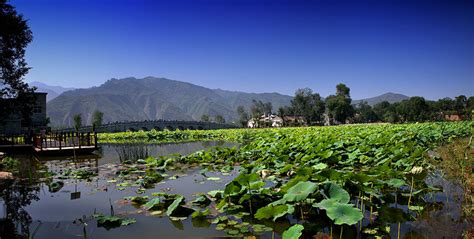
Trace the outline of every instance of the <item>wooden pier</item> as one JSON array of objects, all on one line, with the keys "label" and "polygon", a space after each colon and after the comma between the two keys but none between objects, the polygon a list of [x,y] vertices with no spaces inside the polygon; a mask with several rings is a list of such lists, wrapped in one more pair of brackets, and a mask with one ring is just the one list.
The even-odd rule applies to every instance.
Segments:
[{"label": "wooden pier", "polygon": [[97,138],[97,133],[59,132],[53,132],[46,134],[37,134],[30,137],[25,135],[0,136],[0,152],[17,153],[34,153],[38,155],[47,155],[62,156],[91,154],[93,151],[98,149]]}]

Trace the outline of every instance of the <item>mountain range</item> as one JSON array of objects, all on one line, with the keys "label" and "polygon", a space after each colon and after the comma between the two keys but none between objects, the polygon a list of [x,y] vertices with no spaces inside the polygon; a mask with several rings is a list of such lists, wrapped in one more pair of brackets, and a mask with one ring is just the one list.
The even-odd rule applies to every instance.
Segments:
[{"label": "mountain range", "polygon": [[[90,124],[93,111],[98,110],[104,113],[104,122],[154,120],[158,119],[171,120],[200,120],[203,114],[212,116],[222,115],[228,123],[238,120],[237,107],[241,105],[249,109],[254,99],[272,103],[275,112],[282,106],[288,106],[293,97],[277,93],[249,93],[216,89],[211,89],[189,83],[162,78],[148,77],[141,79],[131,77],[120,79],[112,79],[99,86],[85,89],[51,88],[44,84],[35,84],[40,89],[53,92],[53,96],[47,105],[47,113],[53,126],[72,126],[72,116],[79,113],[83,116],[83,124]],[[372,105],[385,100],[392,102],[400,101],[409,97],[400,94],[388,93],[383,95],[363,100]],[[57,92],[62,92],[59,96],[54,97]]]},{"label": "mountain range", "polygon": [[30,86],[33,86],[37,88],[36,92],[43,92],[48,93],[47,96],[47,101],[48,103],[51,99],[52,100],[61,94],[66,91],[73,90],[76,88],[67,88],[60,86],[54,86],[48,85],[44,83],[36,81],[29,83]]},{"label": "mountain range", "polygon": [[260,94],[228,91],[218,89],[214,90],[184,82],[171,80],[164,78],[147,77],[142,79],[131,78],[117,79],[112,79],[99,86],[86,89],[78,89],[66,92],[47,103],[47,113],[51,120],[51,125],[58,126],[71,126],[73,114],[82,113],[84,123],[90,124],[93,111],[98,110],[104,113],[104,122],[154,120],[158,119],[171,120],[199,120],[204,113],[211,116],[221,115],[230,123],[238,118],[236,109],[240,104],[249,108],[253,99],[265,102],[272,102],[274,109],[289,104],[293,97],[276,93],[264,93]]},{"label": "mountain range", "polygon": [[363,101],[367,102],[370,106],[374,106],[374,105],[383,101],[388,101],[389,103],[393,103],[403,101],[401,100],[409,99],[410,97],[405,95],[389,92],[378,96],[364,99],[358,100],[353,100],[351,104],[356,105]]}]

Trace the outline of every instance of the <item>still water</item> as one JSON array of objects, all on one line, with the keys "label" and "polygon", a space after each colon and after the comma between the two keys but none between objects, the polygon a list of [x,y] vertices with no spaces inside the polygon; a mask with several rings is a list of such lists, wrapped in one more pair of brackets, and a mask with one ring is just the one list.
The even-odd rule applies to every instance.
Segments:
[{"label": "still water", "polygon": [[[153,215],[149,212],[124,200],[128,196],[148,196],[153,199],[152,193],[162,192],[183,195],[187,203],[196,198],[196,194],[224,188],[226,184],[238,175],[238,166],[227,173],[208,171],[203,172],[202,168],[185,166],[179,167],[171,171],[166,171],[165,179],[146,190],[140,192],[138,186],[121,186],[117,175],[124,161],[152,156],[156,157],[179,153],[184,155],[216,146],[225,147],[232,147],[237,145],[223,142],[194,142],[190,143],[155,145],[118,144],[101,145],[101,149],[96,156],[80,156],[75,159],[68,157],[52,157],[34,158],[30,156],[14,155],[20,161],[24,170],[19,173],[22,180],[16,180],[1,185],[0,214],[0,238],[34,238],[39,239],[62,238],[103,238],[107,239],[154,238],[219,238],[230,237],[225,231],[216,230],[216,225],[204,220],[195,220],[190,217],[181,221],[173,221],[168,216]],[[435,172],[424,179],[431,186],[440,186],[442,191],[427,194],[424,198],[428,209],[415,221],[408,220],[397,224],[394,219],[407,211],[406,205],[388,202],[392,212],[400,213],[389,216],[382,210],[377,221],[387,226],[373,225],[386,229],[386,238],[461,238],[461,232],[472,226],[461,218],[463,188],[457,183],[444,179],[442,172]],[[305,226],[305,238],[327,238],[332,233],[343,238],[370,238],[370,235],[362,234],[358,229],[360,224],[344,228],[344,234],[339,234],[340,226],[335,226],[323,220],[313,221],[306,221],[293,217],[287,217],[276,222],[268,221],[264,225],[271,228],[276,232],[256,233],[257,238],[281,238],[282,232],[292,224],[299,223]],[[135,219],[137,222],[131,225],[108,229],[97,226],[97,220],[91,217],[97,213]],[[88,179],[62,179],[58,176],[70,168],[75,169],[82,168],[91,169],[99,175]],[[64,183],[58,190],[51,190],[49,183],[35,181],[43,171],[38,165],[45,165],[48,171],[56,173],[53,181]],[[366,214],[361,226],[365,227],[369,225],[370,217]],[[251,224],[260,222],[244,219]],[[207,180],[211,177],[219,180]],[[11,214],[6,221],[7,213]]]},{"label": "still water", "polygon": [[[117,189],[116,183],[110,181],[114,176],[120,156],[126,148],[131,148],[131,152],[138,148],[147,155],[160,156],[178,153],[184,155],[200,150],[215,146],[228,147],[235,145],[222,142],[191,142],[191,143],[157,145],[102,145],[101,149],[97,156],[79,156],[76,161],[69,157],[48,157],[40,158],[39,162],[46,165],[51,172],[60,173],[67,168],[84,167],[97,168],[98,177],[93,177],[91,181],[72,179],[61,180],[65,185],[57,192],[50,192],[48,186],[44,183],[12,182],[2,193],[4,202],[9,202],[10,206],[15,208],[15,221],[1,221],[2,226],[0,238],[15,238],[29,233],[34,239],[69,238],[213,238],[227,235],[223,232],[215,231],[209,223],[199,223],[189,218],[183,221],[172,221],[167,217],[151,216],[128,203],[123,203],[123,197],[140,195],[136,192],[137,187],[129,187]],[[232,180],[237,174],[236,170],[224,175],[214,172],[206,172],[207,177],[220,177],[219,181],[209,181],[200,173],[198,168],[187,168],[177,171],[171,171],[165,172],[174,179],[166,179],[142,194],[150,196],[154,192],[165,192],[171,194],[180,194],[190,201],[197,192],[206,193],[211,190],[222,189],[226,183]],[[101,227],[97,227],[95,219],[91,219],[91,215],[98,213],[110,215],[112,205],[115,215],[138,219],[138,223],[108,230]],[[19,155],[15,158],[21,158],[23,163],[34,159]],[[6,211],[5,205],[1,211],[4,215]],[[77,222],[79,218],[84,219],[84,223]]]}]

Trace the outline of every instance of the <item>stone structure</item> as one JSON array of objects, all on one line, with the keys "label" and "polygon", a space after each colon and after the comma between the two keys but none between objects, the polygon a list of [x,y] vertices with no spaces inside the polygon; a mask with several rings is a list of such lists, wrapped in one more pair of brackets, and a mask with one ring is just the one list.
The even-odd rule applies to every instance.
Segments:
[{"label": "stone structure", "polygon": [[[118,122],[106,124],[96,127],[96,132],[100,133],[105,132],[111,133],[114,132],[139,131],[141,130],[148,131],[154,129],[158,131],[167,130],[173,131],[174,130],[198,130],[217,129],[238,128],[234,125],[228,124],[222,124],[211,122],[189,121],[175,121],[157,120],[152,121],[145,121],[123,122]],[[92,126],[85,126],[80,129],[81,132],[92,132]],[[66,129],[61,129],[56,131],[67,132],[72,132],[76,130],[73,128],[68,128]]]}]

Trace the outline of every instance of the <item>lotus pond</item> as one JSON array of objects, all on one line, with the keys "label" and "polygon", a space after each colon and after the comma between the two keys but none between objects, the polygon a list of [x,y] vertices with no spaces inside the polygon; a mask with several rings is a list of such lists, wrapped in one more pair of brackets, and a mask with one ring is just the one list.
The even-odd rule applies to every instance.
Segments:
[{"label": "lotus pond", "polygon": [[[0,238],[215,238],[232,237],[267,238],[469,238],[473,233],[472,174],[472,122],[391,125],[387,124],[273,129],[252,129],[166,132],[158,131],[101,134],[102,150],[97,157],[57,158],[39,158],[16,156],[3,161],[4,167],[14,172],[16,180],[2,181],[3,216],[0,220]],[[176,144],[159,145],[164,142]]]}]

